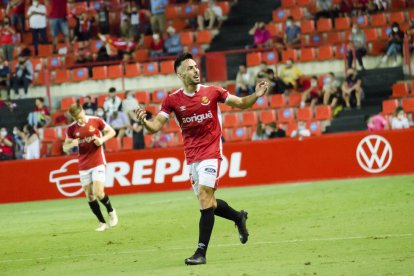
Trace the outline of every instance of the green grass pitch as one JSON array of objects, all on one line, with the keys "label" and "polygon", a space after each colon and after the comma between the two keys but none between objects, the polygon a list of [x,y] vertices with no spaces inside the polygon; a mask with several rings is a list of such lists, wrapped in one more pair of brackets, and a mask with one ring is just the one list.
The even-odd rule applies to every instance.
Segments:
[{"label": "green grass pitch", "polygon": [[184,265],[184,259],[192,254],[197,243],[199,214],[198,205],[192,191],[121,196],[111,196],[111,200],[119,215],[120,225],[102,233],[94,232],[97,222],[91,213],[85,199],[75,199],[0,205],[0,275],[216,275],[414,275],[414,175],[406,176],[332,181],[286,185],[269,185],[218,190],[217,197],[224,199],[237,209],[245,208],[249,213],[248,226],[251,237],[246,245],[240,244],[236,228],[231,222],[217,217],[207,257],[207,265],[191,267]]}]

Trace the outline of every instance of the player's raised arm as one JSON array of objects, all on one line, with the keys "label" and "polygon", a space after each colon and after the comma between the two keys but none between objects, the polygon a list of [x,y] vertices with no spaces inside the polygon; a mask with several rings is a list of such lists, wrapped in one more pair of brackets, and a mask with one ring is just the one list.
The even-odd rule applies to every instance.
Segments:
[{"label": "player's raised arm", "polygon": [[151,133],[155,133],[162,129],[163,125],[168,121],[168,118],[159,114],[153,119],[154,120],[148,121],[146,118],[147,114],[145,110],[141,108],[139,108],[135,110],[136,117],[137,115],[137,120],[141,121],[143,126]]},{"label": "player's raised arm", "polygon": [[242,109],[246,109],[251,107],[257,100],[259,98],[263,96],[268,92],[270,87],[270,83],[266,81],[260,81],[256,86],[255,92],[252,94],[248,96],[243,97],[239,97],[234,95],[229,95],[226,101],[226,104],[230,106],[235,107]]}]

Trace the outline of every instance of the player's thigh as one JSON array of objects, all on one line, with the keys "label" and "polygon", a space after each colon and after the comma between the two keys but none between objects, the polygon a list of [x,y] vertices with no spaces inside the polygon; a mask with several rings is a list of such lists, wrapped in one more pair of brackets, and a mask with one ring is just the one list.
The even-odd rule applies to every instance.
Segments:
[{"label": "player's thigh", "polygon": [[104,186],[106,178],[106,170],[104,165],[100,165],[92,170],[91,174],[91,178],[93,183],[95,194],[98,196],[102,196],[102,195],[104,192]]},{"label": "player's thigh", "polygon": [[220,166],[220,161],[217,159],[208,159],[200,162],[196,168],[199,182],[199,186],[200,185],[209,187],[215,190],[218,179]]}]

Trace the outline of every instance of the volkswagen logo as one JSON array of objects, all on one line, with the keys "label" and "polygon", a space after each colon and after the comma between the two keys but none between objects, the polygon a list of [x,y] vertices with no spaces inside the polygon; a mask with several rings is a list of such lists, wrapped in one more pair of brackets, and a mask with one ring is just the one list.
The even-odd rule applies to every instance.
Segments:
[{"label": "volkswagen logo", "polygon": [[392,160],[392,149],[390,144],[384,137],[377,135],[369,135],[361,140],[357,147],[356,153],[356,157],[358,162],[362,169],[370,173],[379,173],[387,169],[390,164]]}]

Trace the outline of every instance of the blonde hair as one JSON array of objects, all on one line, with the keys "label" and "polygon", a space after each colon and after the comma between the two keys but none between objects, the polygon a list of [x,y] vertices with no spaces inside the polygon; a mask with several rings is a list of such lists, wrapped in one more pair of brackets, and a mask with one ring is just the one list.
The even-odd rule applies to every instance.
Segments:
[{"label": "blonde hair", "polygon": [[76,118],[79,113],[83,110],[82,106],[81,106],[77,104],[72,104],[69,109],[69,111],[68,111],[70,115],[74,118]]}]

